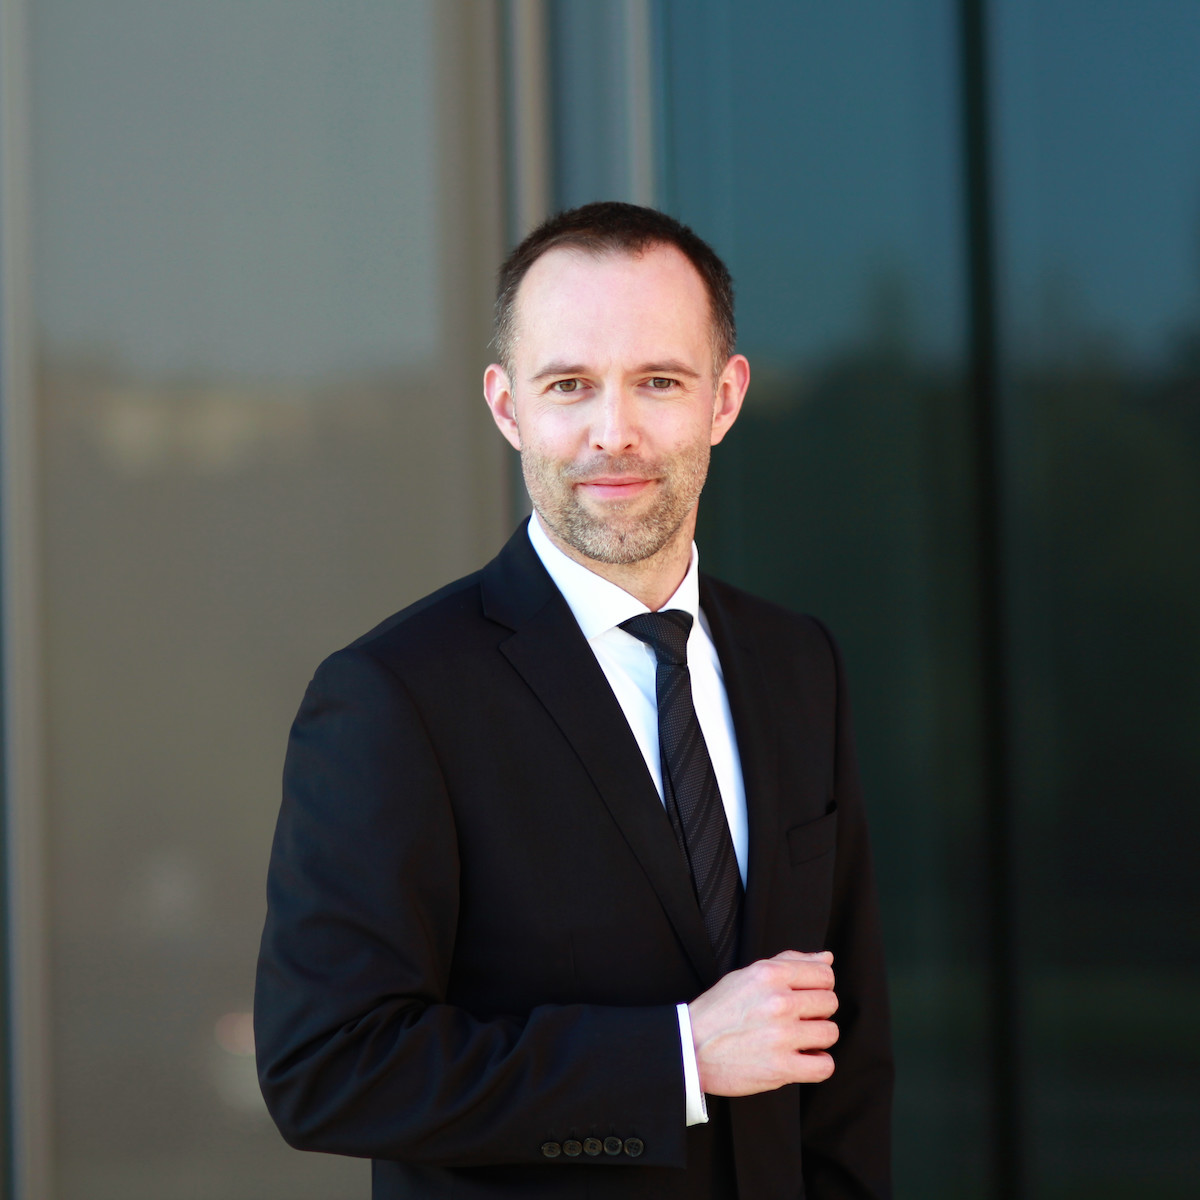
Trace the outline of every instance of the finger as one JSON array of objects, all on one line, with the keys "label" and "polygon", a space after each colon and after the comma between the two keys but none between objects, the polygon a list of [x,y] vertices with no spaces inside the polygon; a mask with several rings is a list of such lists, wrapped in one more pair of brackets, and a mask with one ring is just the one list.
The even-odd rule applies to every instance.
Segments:
[{"label": "finger", "polygon": [[791,1041],[794,1049],[800,1053],[827,1050],[837,1042],[840,1031],[835,1022],[827,1020],[807,1020],[796,1023]]},{"label": "finger", "polygon": [[[827,951],[808,953],[786,950],[769,959],[759,960],[746,969],[760,968],[766,977],[786,977],[789,986],[832,986],[833,972],[832,967],[833,955]],[[809,978],[825,979],[829,982],[810,985],[802,983],[798,985],[791,980],[803,980]]]},{"label": "finger", "polygon": [[834,1061],[831,1055],[821,1050],[815,1050],[810,1052],[801,1052],[795,1056],[792,1073],[795,1082],[822,1082],[834,1073]]},{"label": "finger", "polygon": [[835,975],[831,965],[827,962],[815,960],[791,960],[785,964],[787,980],[787,986],[795,990],[804,990],[815,989],[832,990],[835,985]]},{"label": "finger", "polygon": [[833,952],[826,950],[811,952],[802,952],[788,949],[781,952],[775,956],[776,959],[788,961],[816,961],[831,964],[834,960]]},{"label": "finger", "polygon": [[793,1012],[796,1018],[801,1020],[824,1019],[830,1018],[837,1012],[839,1005],[838,997],[833,990],[823,989],[794,989],[792,994]]}]

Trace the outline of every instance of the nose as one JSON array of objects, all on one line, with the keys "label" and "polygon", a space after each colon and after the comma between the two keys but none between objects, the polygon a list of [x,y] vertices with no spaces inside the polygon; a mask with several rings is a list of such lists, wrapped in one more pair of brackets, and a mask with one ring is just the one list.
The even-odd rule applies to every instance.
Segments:
[{"label": "nose", "polygon": [[639,438],[635,398],[629,395],[623,388],[616,386],[605,390],[598,407],[592,433],[592,448],[611,454],[626,453],[636,448]]}]

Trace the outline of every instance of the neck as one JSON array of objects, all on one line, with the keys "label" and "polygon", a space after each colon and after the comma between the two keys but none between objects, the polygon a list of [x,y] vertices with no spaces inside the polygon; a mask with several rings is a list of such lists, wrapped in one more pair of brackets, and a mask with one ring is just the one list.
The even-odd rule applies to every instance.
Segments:
[{"label": "neck", "polygon": [[691,555],[695,526],[694,511],[664,546],[649,558],[628,564],[603,562],[590,558],[563,540],[538,515],[534,517],[552,543],[566,555],[595,574],[609,581],[635,597],[654,612],[662,608],[683,582],[691,563]]}]

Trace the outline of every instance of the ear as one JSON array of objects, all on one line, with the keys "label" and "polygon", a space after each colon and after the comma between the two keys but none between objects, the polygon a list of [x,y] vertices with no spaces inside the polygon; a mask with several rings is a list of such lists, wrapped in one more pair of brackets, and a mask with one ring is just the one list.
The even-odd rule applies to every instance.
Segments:
[{"label": "ear", "polygon": [[515,413],[515,402],[511,385],[507,373],[499,364],[493,363],[486,368],[484,376],[484,391],[485,399],[494,420],[501,433],[515,449],[520,450],[520,438]]},{"label": "ear", "polygon": [[713,420],[710,441],[710,445],[716,445],[722,440],[739,415],[750,380],[750,366],[745,356],[738,354],[729,358],[718,379],[715,392]]}]

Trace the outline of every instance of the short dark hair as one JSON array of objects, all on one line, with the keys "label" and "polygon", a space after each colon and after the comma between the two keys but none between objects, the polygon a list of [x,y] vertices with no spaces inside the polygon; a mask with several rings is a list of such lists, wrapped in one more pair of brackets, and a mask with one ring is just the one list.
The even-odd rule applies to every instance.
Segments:
[{"label": "short dark hair", "polygon": [[709,245],[684,224],[657,210],[622,202],[604,200],[561,212],[537,226],[509,255],[500,268],[494,316],[494,346],[500,363],[511,376],[515,329],[515,305],[520,284],[533,264],[547,251],[565,246],[598,256],[622,251],[636,256],[657,245],[672,245],[687,257],[700,276],[708,293],[715,369],[719,371],[734,352],[736,341],[733,282],[726,266]]}]

